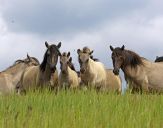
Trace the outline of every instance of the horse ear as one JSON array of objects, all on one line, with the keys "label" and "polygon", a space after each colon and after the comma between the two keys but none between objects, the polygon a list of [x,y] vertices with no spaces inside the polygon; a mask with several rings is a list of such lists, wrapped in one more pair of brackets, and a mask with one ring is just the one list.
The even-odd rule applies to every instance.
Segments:
[{"label": "horse ear", "polygon": [[31,58],[28,54],[27,52],[27,57],[30,62]]},{"label": "horse ear", "polygon": [[113,51],[114,49],[110,44],[110,50]]},{"label": "horse ear", "polygon": [[68,52],[67,57],[71,56],[70,55],[70,52]]},{"label": "horse ear", "polygon": [[125,48],[124,44],[121,48],[121,50],[124,50]]},{"label": "horse ear", "polygon": [[78,48],[77,53],[80,54],[81,52],[80,48],[79,50]]},{"label": "horse ear", "polygon": [[49,45],[47,41],[45,41],[45,45],[48,49],[49,47]]},{"label": "horse ear", "polygon": [[70,57],[69,62],[72,62],[72,57]]},{"label": "horse ear", "polygon": [[91,55],[94,51],[93,50],[88,54]]},{"label": "horse ear", "polygon": [[58,50],[61,46],[61,42],[59,42],[57,46],[58,48]]}]

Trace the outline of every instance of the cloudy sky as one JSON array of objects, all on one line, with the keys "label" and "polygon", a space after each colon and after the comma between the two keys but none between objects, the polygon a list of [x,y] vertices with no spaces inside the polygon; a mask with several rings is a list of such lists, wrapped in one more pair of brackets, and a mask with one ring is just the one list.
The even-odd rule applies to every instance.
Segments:
[{"label": "cloudy sky", "polygon": [[62,42],[62,46],[61,51],[71,51],[76,68],[78,66],[76,49],[81,48],[84,46],[88,46],[94,50],[94,55],[102,61],[108,68],[112,67],[111,58],[110,59],[111,53],[108,45],[119,46],[125,45],[126,49],[130,49],[138,53],[142,56],[153,61],[157,55],[159,56],[163,55],[163,0],[25,0],[0,0],[0,70],[2,70],[13,64],[16,59],[24,58],[27,53],[38,58],[41,62],[45,51],[44,41],[48,41],[54,43]]}]

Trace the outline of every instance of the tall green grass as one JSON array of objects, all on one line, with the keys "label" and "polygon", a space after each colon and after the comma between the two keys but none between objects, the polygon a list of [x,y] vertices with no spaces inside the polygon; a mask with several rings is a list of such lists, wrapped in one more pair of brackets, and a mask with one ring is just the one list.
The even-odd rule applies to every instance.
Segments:
[{"label": "tall green grass", "polygon": [[135,128],[159,128],[163,127],[163,95],[145,95],[131,94],[119,95],[111,93],[97,93],[96,91],[92,90],[83,91],[79,90],[74,92],[69,90],[67,91],[62,91],[57,94],[46,90],[42,92],[30,92],[23,96],[11,95],[13,96],[0,96],[0,127],[5,128]]}]

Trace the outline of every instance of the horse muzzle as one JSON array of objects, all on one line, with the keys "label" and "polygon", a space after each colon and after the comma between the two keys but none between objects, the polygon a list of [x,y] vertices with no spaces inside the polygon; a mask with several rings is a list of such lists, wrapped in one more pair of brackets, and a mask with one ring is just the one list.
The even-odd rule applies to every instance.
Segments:
[{"label": "horse muzzle", "polygon": [[113,72],[115,75],[119,75],[119,70],[118,69],[114,69]]},{"label": "horse muzzle", "polygon": [[83,74],[85,71],[85,69],[80,69],[80,72]]},{"label": "horse muzzle", "polygon": [[51,67],[50,65],[51,72],[54,73],[56,69],[56,66],[52,65]]},{"label": "horse muzzle", "polygon": [[64,70],[62,70],[62,74],[66,74],[67,72]]}]

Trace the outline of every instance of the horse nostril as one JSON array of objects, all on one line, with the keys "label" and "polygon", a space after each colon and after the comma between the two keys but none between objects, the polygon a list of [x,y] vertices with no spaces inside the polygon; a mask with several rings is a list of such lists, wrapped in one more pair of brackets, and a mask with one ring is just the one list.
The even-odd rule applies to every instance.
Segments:
[{"label": "horse nostril", "polygon": [[50,67],[52,72],[54,73],[56,69],[56,67],[54,66],[52,66]]},{"label": "horse nostril", "polygon": [[115,69],[114,68],[113,72],[115,75],[119,75],[119,70]]},{"label": "horse nostril", "polygon": [[64,70],[62,70],[62,73],[65,74],[67,72]]},{"label": "horse nostril", "polygon": [[83,73],[86,71],[83,69],[81,69],[80,72]]}]

